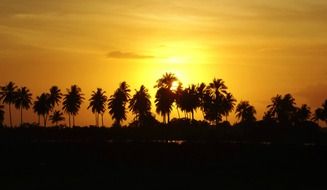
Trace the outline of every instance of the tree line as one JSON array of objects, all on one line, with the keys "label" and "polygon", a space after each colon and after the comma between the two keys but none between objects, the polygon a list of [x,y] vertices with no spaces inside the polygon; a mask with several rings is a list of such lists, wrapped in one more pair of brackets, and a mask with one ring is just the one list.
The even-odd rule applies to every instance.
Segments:
[{"label": "tree line", "polygon": [[[229,91],[223,80],[214,78],[209,84],[201,83],[196,85],[192,84],[184,88],[183,85],[173,73],[165,73],[162,77],[157,80],[154,87],[158,89],[155,96],[155,101],[156,113],[163,117],[163,124],[169,124],[171,111],[175,108],[180,119],[184,113],[184,117],[194,122],[194,113],[199,109],[202,113],[204,121],[212,125],[218,125],[222,122],[227,121],[229,114],[235,110],[236,116],[238,120],[238,124],[252,125],[256,120],[256,109],[247,101],[240,101],[236,106],[236,100]],[[0,103],[8,105],[10,127],[13,127],[12,120],[12,106],[20,110],[20,125],[24,125],[23,118],[23,111],[32,108],[34,112],[38,115],[38,126],[43,118],[43,126],[46,127],[49,120],[56,126],[61,122],[65,120],[64,113],[68,116],[69,127],[75,126],[75,118],[78,114],[82,104],[85,100],[84,95],[80,87],[76,85],[72,85],[64,94],[57,86],[52,86],[49,91],[41,94],[33,101],[31,91],[26,87],[17,87],[14,82],[10,82],[6,85],[0,87]],[[92,92],[88,107],[95,116],[95,126],[100,126],[100,116],[101,118],[101,125],[104,126],[103,117],[107,110],[114,121],[113,126],[121,126],[122,121],[127,119],[126,115],[128,111],[132,112],[135,117],[133,123],[140,127],[150,126],[157,122],[153,113],[151,113],[151,97],[147,89],[143,84],[132,96],[130,86],[123,81],[109,98],[101,87]],[[267,105],[267,110],[264,115],[263,120],[281,125],[290,126],[296,126],[301,125],[306,122],[316,122],[323,121],[327,123],[327,100],[318,108],[312,113],[310,107],[305,104],[299,107],[296,106],[294,97],[290,94],[283,95],[277,95],[271,99],[271,104]],[[4,110],[4,105],[0,105],[0,125],[3,125],[5,111]],[[172,85],[178,83],[177,88]]]}]

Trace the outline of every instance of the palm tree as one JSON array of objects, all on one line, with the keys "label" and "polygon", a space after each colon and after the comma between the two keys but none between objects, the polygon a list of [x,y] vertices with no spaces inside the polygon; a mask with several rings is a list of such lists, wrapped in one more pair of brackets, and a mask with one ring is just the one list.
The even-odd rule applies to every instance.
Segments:
[{"label": "palm tree", "polygon": [[81,88],[76,85],[72,85],[70,89],[67,89],[67,93],[65,95],[64,93],[63,109],[67,114],[68,112],[69,120],[69,127],[71,127],[71,115],[73,119],[73,126],[75,126],[75,117],[78,113],[83,102],[84,98],[82,93],[81,92]]},{"label": "palm tree", "polygon": [[3,126],[4,118],[5,111],[4,110],[4,106],[2,105],[0,105],[0,126]]},{"label": "palm tree", "polygon": [[186,112],[187,113],[191,113],[191,119],[194,120],[194,112],[200,105],[200,99],[198,95],[197,90],[195,85],[192,85],[190,86],[184,90],[182,92],[180,99],[180,104],[181,110]]},{"label": "palm tree", "polygon": [[135,119],[139,121],[139,125],[142,126],[144,126],[145,120],[149,117],[147,116],[151,116],[151,111],[150,113],[151,107],[151,103],[150,98],[151,98],[149,93],[147,89],[142,85],[139,90],[134,90],[136,91],[132,98],[130,99],[130,103],[129,107],[130,111],[131,111],[136,115]]},{"label": "palm tree", "polygon": [[51,109],[51,104],[49,100],[50,96],[51,95],[47,93],[43,93],[39,96],[37,96],[36,101],[34,101],[33,109],[34,111],[38,116],[38,123],[40,126],[40,117],[42,114],[44,122],[44,127],[48,126],[47,125],[47,118],[49,113]]},{"label": "palm tree", "polygon": [[306,121],[308,121],[311,116],[311,114],[310,107],[309,107],[305,104],[303,104],[300,108],[296,108],[296,120],[301,123],[302,123]]},{"label": "palm tree", "polygon": [[318,122],[319,125],[319,121],[325,121],[326,119],[323,108],[317,108],[315,111],[313,119],[313,121]]},{"label": "palm tree", "polygon": [[177,112],[178,114],[179,119],[180,117],[180,113],[179,109],[181,108],[181,98],[183,91],[183,87],[181,82],[179,82],[179,83],[176,90],[174,92],[174,96],[176,107]]},{"label": "palm tree", "polygon": [[20,109],[21,117],[21,127],[23,124],[23,109],[24,109],[28,110],[32,104],[32,95],[27,87],[21,87],[23,88],[19,88],[16,93],[15,107],[18,109]]},{"label": "palm tree", "polygon": [[206,88],[205,93],[203,97],[203,107],[205,114],[205,119],[209,120],[210,121],[215,121],[216,125],[218,125],[222,118],[222,115],[226,114],[226,109],[227,105],[224,101],[226,97],[225,97],[227,93],[227,87],[222,79],[213,79],[213,82],[209,83],[209,84]]},{"label": "palm tree", "polygon": [[157,85],[156,83],[155,88],[166,88],[170,90],[172,88],[172,84],[176,81],[178,81],[178,78],[172,73],[165,73],[161,78],[157,80]]},{"label": "palm tree", "polygon": [[206,84],[204,83],[202,83],[198,85],[197,88],[197,92],[199,99],[200,103],[199,101],[200,105],[199,106],[202,112],[203,117],[205,120],[204,104],[204,99],[206,91]]},{"label": "palm tree", "polygon": [[325,101],[322,105],[322,107],[317,108],[315,111],[314,115],[313,120],[319,123],[320,120],[326,122],[327,124],[327,100],[325,100]]},{"label": "palm tree", "polygon": [[60,89],[56,86],[52,86],[50,89],[50,95],[49,100],[51,104],[51,109],[54,109],[57,104],[58,106],[62,97],[62,94]]},{"label": "palm tree", "polygon": [[277,122],[284,124],[290,124],[294,118],[296,110],[295,104],[295,100],[292,96],[291,94],[286,94],[284,97],[280,95],[278,95],[272,98],[272,104],[268,105],[267,108],[269,108],[268,112],[271,113],[272,118],[277,120]]},{"label": "palm tree", "polygon": [[[155,98],[156,112],[161,115],[163,116],[163,121],[164,123],[168,123],[170,122],[170,115],[174,101],[174,97],[173,93],[170,89],[161,87],[157,91]],[[166,115],[167,117],[167,122],[166,121]]]},{"label": "palm tree", "polygon": [[214,78],[213,81],[214,82],[209,83],[209,85],[207,87],[206,91],[212,96],[216,98],[222,95],[225,95],[227,92],[227,87],[222,79],[218,79]]},{"label": "palm tree", "polygon": [[254,106],[250,105],[248,101],[242,101],[237,105],[236,110],[236,117],[239,119],[241,123],[250,123],[256,121],[255,114],[256,114],[256,110],[255,110]]},{"label": "palm tree", "polygon": [[126,120],[126,103],[129,101],[130,97],[129,93],[130,91],[129,87],[126,82],[122,82],[119,87],[114,93],[114,94],[110,96],[108,108],[109,108],[109,112],[112,117],[115,121],[114,125],[116,126],[120,126],[121,121]]},{"label": "palm tree", "polygon": [[173,83],[178,81],[178,78],[172,73],[165,73],[161,78],[157,80],[157,84],[153,87],[158,88],[156,95],[156,101],[155,99],[156,107],[156,111],[157,113],[162,115],[163,117],[164,123],[166,123],[166,115],[167,115],[168,122],[167,123],[169,123],[170,119],[170,113],[172,110],[172,106],[175,100],[175,95],[171,88],[172,88]]},{"label": "palm tree", "polygon": [[55,110],[52,115],[51,114],[49,118],[52,123],[55,124],[56,128],[58,125],[58,123],[65,120],[65,117],[64,117],[62,112],[60,111]]},{"label": "palm tree", "polygon": [[226,93],[226,95],[224,99],[223,100],[224,115],[226,116],[226,121],[228,120],[228,116],[230,112],[232,112],[235,106],[236,99],[235,99],[231,93]]},{"label": "palm tree", "polygon": [[15,103],[16,93],[17,86],[12,82],[10,82],[5,86],[1,87],[0,101],[1,99],[3,104],[8,104],[9,108],[10,128],[11,126],[12,128],[12,121],[11,108],[11,104],[13,104]]},{"label": "palm tree", "polygon": [[[106,106],[105,107],[107,100],[107,96],[104,94],[107,93],[100,88],[97,88],[97,91],[93,91],[90,100],[89,98],[90,103],[88,107],[88,109],[91,108],[92,112],[93,113],[95,114],[96,122],[96,126],[99,126],[99,115],[105,112]],[[102,127],[103,125],[103,119],[102,121]]]}]

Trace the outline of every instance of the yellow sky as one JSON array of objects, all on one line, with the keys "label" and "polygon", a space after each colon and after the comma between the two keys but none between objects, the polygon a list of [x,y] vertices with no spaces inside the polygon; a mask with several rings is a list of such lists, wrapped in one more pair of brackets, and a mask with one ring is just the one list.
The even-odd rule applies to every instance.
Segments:
[{"label": "yellow sky", "polygon": [[[154,97],[154,82],[165,72],[173,72],[186,84],[204,82],[209,83],[214,77],[224,79],[230,90],[238,100],[248,100],[258,109],[258,117],[261,117],[272,96],[289,92],[293,94],[299,104],[307,103],[313,108],[319,106],[327,96],[327,0],[276,0],[272,1],[258,0],[176,0],[94,0],[90,1],[72,0],[47,1],[39,0],[0,0],[0,84],[2,85],[11,80],[20,86],[28,86],[35,97],[55,84],[64,90],[72,84],[78,84],[88,100],[92,90],[101,87],[111,94],[121,81],[127,81],[134,90],[144,83]],[[83,104],[81,116],[77,118],[77,123],[83,125],[95,123],[92,114],[86,110],[87,103]],[[28,120],[33,121],[36,117],[29,113]],[[106,114],[107,124],[111,122]]]}]

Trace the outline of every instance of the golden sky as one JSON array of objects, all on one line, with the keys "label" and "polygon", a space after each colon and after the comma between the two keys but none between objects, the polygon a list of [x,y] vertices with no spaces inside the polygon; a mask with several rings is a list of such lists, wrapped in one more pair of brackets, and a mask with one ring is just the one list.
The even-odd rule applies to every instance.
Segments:
[{"label": "golden sky", "polygon": [[[35,96],[47,90],[53,85],[58,85],[63,91],[72,84],[78,84],[88,99],[92,91],[100,86],[107,91],[107,95],[111,95],[120,82],[126,80],[134,90],[143,84],[150,89],[153,98],[155,91],[153,87],[157,79],[166,72],[174,72],[184,84],[204,82],[209,83],[214,77],[224,79],[230,90],[238,100],[248,100],[258,109],[258,117],[261,118],[266,106],[276,94],[292,93],[299,104],[306,103],[314,109],[322,103],[327,96],[327,1],[323,0],[177,0],[61,0],[55,1],[33,0],[0,0],[0,86],[11,80],[18,85],[29,87]],[[76,124],[87,125],[94,123],[93,115],[86,108],[89,103],[84,103]],[[35,121],[36,117],[29,113],[28,120]],[[107,125],[111,122],[106,114]]]}]

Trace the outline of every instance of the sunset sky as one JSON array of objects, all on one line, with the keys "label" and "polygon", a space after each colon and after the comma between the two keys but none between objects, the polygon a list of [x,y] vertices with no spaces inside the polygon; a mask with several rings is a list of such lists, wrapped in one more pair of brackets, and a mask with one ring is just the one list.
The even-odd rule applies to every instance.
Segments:
[{"label": "sunset sky", "polygon": [[[293,93],[298,105],[306,103],[313,109],[317,108],[327,97],[327,0],[178,0],[94,0],[90,1],[72,0],[47,1],[41,0],[0,0],[0,86],[12,80],[19,86],[27,86],[32,92],[34,97],[47,90],[53,85],[58,85],[64,92],[73,84],[80,85],[87,101],[92,91],[99,87],[106,89],[107,95],[111,95],[120,82],[127,81],[133,91],[143,84],[150,90],[153,101],[155,93],[154,82],[166,72],[173,72],[186,86],[191,83],[210,82],[214,77],[223,79],[237,100],[248,100],[257,108],[259,120],[271,98],[277,94]],[[94,124],[94,118],[91,111],[87,110],[88,102],[85,102],[75,122],[80,125]],[[30,110],[25,119],[30,122],[36,121],[37,117]],[[105,125],[112,124],[107,113]],[[18,110],[12,113],[18,119]],[[235,121],[232,113],[230,120]],[[202,119],[200,113],[197,118]],[[10,120],[6,117],[6,124]]]}]

